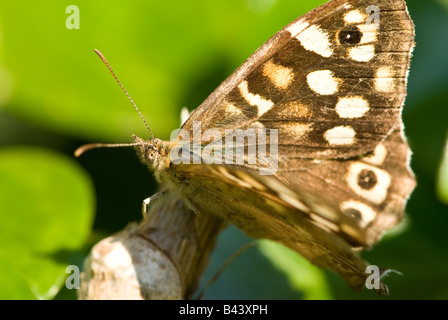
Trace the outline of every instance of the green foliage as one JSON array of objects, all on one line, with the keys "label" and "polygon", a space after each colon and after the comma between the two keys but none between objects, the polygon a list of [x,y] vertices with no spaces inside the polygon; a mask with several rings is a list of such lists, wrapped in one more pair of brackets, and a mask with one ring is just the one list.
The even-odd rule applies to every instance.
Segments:
[{"label": "green foliage", "polygon": [[292,288],[304,294],[304,299],[329,299],[331,296],[323,271],[309,262],[307,260],[291,250],[281,245],[271,241],[262,240],[258,243],[262,253],[269,258],[273,265],[278,269],[283,272],[288,279]]},{"label": "green foliage", "polygon": [[[85,142],[129,141],[132,133],[145,137],[149,136],[142,122],[93,50],[97,48],[105,55],[158,137],[166,139],[179,124],[179,111],[184,105],[193,110],[235,69],[260,45],[284,25],[325,1],[253,0],[209,0],[164,2],[160,1],[111,2],[82,0],[75,3],[80,9],[80,29],[66,29],[68,3],[45,0],[39,2],[23,1],[5,1],[0,16],[0,298],[52,298],[64,282],[65,266],[73,263],[75,255],[85,255],[86,238],[99,233],[106,235],[121,229],[130,221],[139,219],[141,201],[155,190],[155,183],[130,150],[95,150],[76,160],[70,158],[75,148]],[[448,189],[446,162],[440,167],[448,126],[448,59],[448,43],[444,41],[448,27],[448,7],[445,0],[431,1],[408,0],[409,10],[416,24],[417,44],[409,78],[408,95],[403,115],[410,144],[414,152],[412,166],[417,175],[418,186],[409,203],[407,226],[364,255],[372,263],[402,271],[404,276],[392,276],[388,279],[393,298],[446,298],[448,290],[448,262],[446,228],[448,221],[448,208],[438,199],[445,199]],[[240,257],[206,293],[206,298],[345,298],[366,299],[377,298],[373,292],[353,293],[341,279],[315,268],[287,250],[262,241],[256,249]],[[248,239],[232,229],[221,236],[207,275]],[[86,174],[87,170],[95,182],[96,196]],[[97,202],[95,222],[92,228],[94,197]]]},{"label": "green foliage", "polygon": [[448,138],[447,140],[443,154],[438,175],[437,185],[437,189],[440,199],[447,204],[448,204]]},{"label": "green foliage", "polygon": [[7,299],[46,299],[54,297],[63,281],[66,267],[69,262],[70,252],[79,249],[84,243],[90,231],[93,209],[92,187],[88,178],[75,162],[54,152],[34,147],[3,148],[0,152],[0,241],[2,245],[0,249],[0,281],[1,285],[0,298]]}]

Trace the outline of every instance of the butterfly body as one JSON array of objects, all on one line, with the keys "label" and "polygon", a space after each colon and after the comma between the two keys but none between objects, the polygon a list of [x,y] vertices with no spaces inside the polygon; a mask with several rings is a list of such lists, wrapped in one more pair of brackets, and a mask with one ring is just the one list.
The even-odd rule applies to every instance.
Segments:
[{"label": "butterfly body", "polygon": [[[267,238],[280,242],[300,253],[314,263],[339,273],[353,288],[362,288],[368,275],[364,272],[368,264],[359,257],[357,249],[373,246],[385,232],[401,220],[406,201],[415,186],[413,174],[409,167],[410,151],[403,133],[401,117],[411,53],[414,43],[414,28],[403,0],[333,0],[297,19],[278,32],[212,93],[192,114],[182,127],[189,139],[177,137],[171,141],[152,140],[148,142],[134,136],[141,158],[153,171],[165,190],[179,194],[200,212],[216,214],[233,223],[252,237]],[[260,174],[260,168],[266,168],[266,161],[250,162],[248,148],[254,144],[243,138],[243,154],[240,162],[225,162],[225,155],[236,148],[226,149],[224,141],[229,134],[228,130],[243,130],[257,134],[263,131],[268,153],[277,163],[273,174]],[[208,163],[202,153],[212,141],[222,143],[213,149],[223,151],[221,162]],[[269,138],[274,134],[265,130],[277,130],[276,147]],[[176,162],[180,154],[189,161]],[[197,133],[206,139],[194,140]],[[206,132],[213,130],[213,139]]]}]

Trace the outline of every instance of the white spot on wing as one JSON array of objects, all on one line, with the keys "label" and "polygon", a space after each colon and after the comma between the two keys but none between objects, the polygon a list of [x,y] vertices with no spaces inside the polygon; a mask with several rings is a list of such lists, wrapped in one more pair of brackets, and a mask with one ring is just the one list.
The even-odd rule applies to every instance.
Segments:
[{"label": "white spot on wing", "polygon": [[379,67],[376,73],[375,84],[375,88],[377,91],[384,92],[391,92],[394,90],[395,86],[394,71],[393,73],[392,67],[388,66],[383,66]]},{"label": "white spot on wing", "polygon": [[307,76],[307,82],[310,88],[315,92],[322,95],[328,95],[333,94],[337,92],[340,79],[334,77],[333,71],[327,70],[319,70],[309,73]]},{"label": "white spot on wing", "polygon": [[253,94],[249,92],[248,85],[247,81],[243,81],[238,87],[242,96],[250,105],[255,106],[258,108],[258,117],[259,117],[271,109],[274,105],[272,101],[264,99],[264,98],[257,94]]},{"label": "white spot on wing", "polygon": [[338,113],[339,117],[352,119],[353,118],[359,118],[363,116],[367,113],[370,108],[369,103],[363,97],[359,96],[352,97],[348,97],[340,98],[335,108],[336,112]]},{"label": "white spot on wing", "polygon": [[334,128],[333,128],[325,132],[324,137],[328,142],[331,145],[349,145],[354,143],[356,134],[353,128],[349,126],[339,126]]},{"label": "white spot on wing", "polygon": [[[347,175],[346,180],[351,189],[358,195],[371,202],[378,205],[382,203],[386,199],[387,195],[387,191],[390,185],[391,181],[390,175],[385,171],[381,169],[365,164],[361,162],[355,162],[349,167]],[[372,188],[367,190],[360,187],[358,183],[358,175],[364,170],[370,170],[376,175],[377,181],[376,185]]]},{"label": "white spot on wing", "polygon": [[362,13],[358,10],[354,10],[350,11],[344,15],[344,21],[348,24],[358,24],[362,23],[366,20],[367,16],[367,15]]},{"label": "white spot on wing", "polygon": [[357,26],[358,28],[362,33],[362,37],[360,43],[358,43],[362,45],[371,43],[376,41],[377,39],[377,34],[379,29],[379,25],[374,23],[370,23],[372,24],[362,24]]},{"label": "white spot on wing", "polygon": [[379,144],[375,149],[372,155],[363,158],[362,160],[371,164],[376,165],[382,165],[384,162],[386,158],[387,154],[387,150],[385,146],[383,144]]},{"label": "white spot on wing", "polygon": [[301,19],[297,21],[288,26],[285,30],[286,30],[291,33],[291,36],[294,37],[302,31],[309,26],[309,23],[301,21],[303,20]]},{"label": "white spot on wing", "polygon": [[374,45],[359,45],[361,46],[353,47],[348,49],[349,58],[356,61],[363,62],[367,62],[371,60],[374,57],[375,53],[375,49]]},{"label": "white spot on wing", "polygon": [[330,57],[333,53],[333,49],[332,51],[331,45],[328,34],[315,25],[312,25],[297,35],[296,37],[301,43],[303,47],[307,50],[312,51],[324,57]]},{"label": "white spot on wing", "polygon": [[287,89],[292,83],[294,79],[294,73],[292,69],[284,66],[275,64],[271,61],[269,61],[264,64],[263,69],[263,76],[268,77],[275,86],[281,89]]}]

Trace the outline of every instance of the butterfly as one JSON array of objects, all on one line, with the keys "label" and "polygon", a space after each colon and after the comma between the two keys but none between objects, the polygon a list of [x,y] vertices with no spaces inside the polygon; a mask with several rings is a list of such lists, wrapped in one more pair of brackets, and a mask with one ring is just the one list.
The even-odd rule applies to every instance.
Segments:
[{"label": "butterfly", "polygon": [[[134,136],[134,142],[141,159],[154,172],[164,191],[178,195],[198,213],[214,214],[235,225],[251,237],[272,239],[298,252],[314,264],[339,274],[354,289],[361,289],[367,281],[366,263],[359,255],[359,250],[374,246],[386,231],[397,224],[403,217],[406,202],[415,187],[415,179],[409,165],[411,153],[404,134],[401,116],[414,41],[414,27],[404,0],[332,0],[300,17],[276,33],[214,91],[190,116],[169,142],[152,137],[147,140]],[[385,293],[388,289],[383,283],[378,292]],[[157,196],[145,201],[145,206]]]}]

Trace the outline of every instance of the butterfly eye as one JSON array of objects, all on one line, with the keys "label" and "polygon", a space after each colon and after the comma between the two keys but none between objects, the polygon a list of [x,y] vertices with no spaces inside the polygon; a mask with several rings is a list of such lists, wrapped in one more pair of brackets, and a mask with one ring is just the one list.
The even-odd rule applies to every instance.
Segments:
[{"label": "butterfly eye", "polygon": [[150,162],[154,162],[156,158],[157,154],[157,152],[153,150],[152,150],[148,152],[148,159]]},{"label": "butterfly eye", "polygon": [[345,46],[354,46],[360,43],[362,38],[363,34],[359,29],[358,27],[350,27],[340,31],[338,36],[339,40],[339,43]]}]

